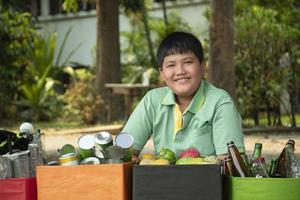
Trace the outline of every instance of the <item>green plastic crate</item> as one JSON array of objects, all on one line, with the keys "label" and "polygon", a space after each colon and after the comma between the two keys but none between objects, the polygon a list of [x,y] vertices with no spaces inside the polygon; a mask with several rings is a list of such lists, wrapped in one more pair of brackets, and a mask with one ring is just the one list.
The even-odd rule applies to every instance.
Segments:
[{"label": "green plastic crate", "polygon": [[225,196],[227,200],[270,200],[300,200],[300,178],[251,178],[231,177],[225,176]]}]

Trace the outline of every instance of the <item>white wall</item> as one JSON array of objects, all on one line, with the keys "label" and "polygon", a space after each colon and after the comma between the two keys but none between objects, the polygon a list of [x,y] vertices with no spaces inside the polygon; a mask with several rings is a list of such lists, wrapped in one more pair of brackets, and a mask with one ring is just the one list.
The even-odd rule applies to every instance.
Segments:
[{"label": "white wall", "polygon": [[[94,64],[94,61],[92,52],[95,51],[96,39],[96,11],[90,11],[86,12],[80,12],[75,15],[73,14],[63,15],[61,14],[53,16],[44,16],[38,17],[45,30],[52,32],[57,30],[58,36],[58,47],[60,47],[63,40],[65,34],[70,27],[73,27],[65,47],[62,57],[61,61],[64,61],[68,55],[74,48],[81,43],[81,46],[77,50],[70,60],[81,63],[86,65],[90,65]],[[181,1],[181,3],[175,3],[168,4],[168,12],[172,11],[176,11],[193,29],[197,34],[207,30],[208,29],[208,25],[206,20],[203,16],[203,11],[209,4],[199,0],[195,0],[194,3]],[[121,13],[119,23],[120,31],[130,30],[130,26],[126,17]],[[155,5],[154,9],[149,13],[150,15],[163,17],[163,13],[159,6]]]}]

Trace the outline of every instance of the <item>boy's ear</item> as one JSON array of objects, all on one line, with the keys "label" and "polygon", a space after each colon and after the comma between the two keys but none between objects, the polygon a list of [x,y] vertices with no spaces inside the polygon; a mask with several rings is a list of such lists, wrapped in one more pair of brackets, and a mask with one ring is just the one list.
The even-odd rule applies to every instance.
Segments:
[{"label": "boy's ear", "polygon": [[159,69],[160,79],[163,83],[164,82],[163,73],[160,67]]},{"label": "boy's ear", "polygon": [[206,63],[204,60],[200,65],[201,69],[200,73],[201,71],[201,77],[204,78],[207,70],[206,69]]}]

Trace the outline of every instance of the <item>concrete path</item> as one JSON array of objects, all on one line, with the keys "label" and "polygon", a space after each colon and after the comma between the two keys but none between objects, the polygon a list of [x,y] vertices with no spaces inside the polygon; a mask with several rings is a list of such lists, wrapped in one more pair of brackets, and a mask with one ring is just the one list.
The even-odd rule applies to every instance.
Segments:
[{"label": "concrete path", "polygon": [[[90,128],[63,131],[53,130],[49,130],[42,136],[43,147],[46,152],[46,156],[47,160],[51,159],[52,161],[57,155],[57,149],[61,148],[65,144],[71,144],[77,147],[77,142],[80,136],[88,134],[94,134],[101,131],[107,131],[115,135],[119,133],[122,129],[122,125],[110,125],[108,126],[102,126]],[[263,144],[263,148],[262,153],[268,159],[272,159],[270,158],[279,155],[288,139],[292,139],[295,140],[296,144],[295,152],[300,160],[300,133],[286,133],[282,134],[278,133],[268,133],[262,134],[252,133],[244,135],[246,152],[249,157],[250,155],[251,157],[255,142],[259,142]],[[154,152],[152,140],[149,140],[144,149],[142,153],[149,152]]]}]

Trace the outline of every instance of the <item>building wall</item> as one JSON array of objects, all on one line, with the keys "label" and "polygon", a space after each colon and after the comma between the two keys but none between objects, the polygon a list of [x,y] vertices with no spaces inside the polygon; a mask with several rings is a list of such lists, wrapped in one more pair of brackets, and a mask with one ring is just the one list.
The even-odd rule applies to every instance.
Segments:
[{"label": "building wall", "polygon": [[[41,0],[42,15],[38,17],[44,31],[52,32],[57,31],[58,41],[57,49],[61,46],[65,34],[71,26],[72,30],[67,40],[61,62],[65,60],[71,51],[77,47],[75,54],[71,57],[70,61],[77,62],[86,65],[91,65],[95,64],[94,58],[96,45],[96,10],[88,11],[81,11],[76,14],[66,14],[48,15],[47,10],[47,4],[45,4],[46,0]],[[204,10],[210,5],[208,1],[193,0],[195,1],[177,1],[180,3],[168,3],[167,12],[174,11],[178,13],[192,28],[195,33],[200,33],[208,30],[208,25],[207,21],[203,15]],[[126,31],[130,30],[130,25],[127,18],[121,12],[119,20],[119,25],[120,31]],[[153,8],[149,13],[149,15],[163,18],[163,13],[159,4],[155,4]],[[79,43],[80,47],[78,48]]]}]

